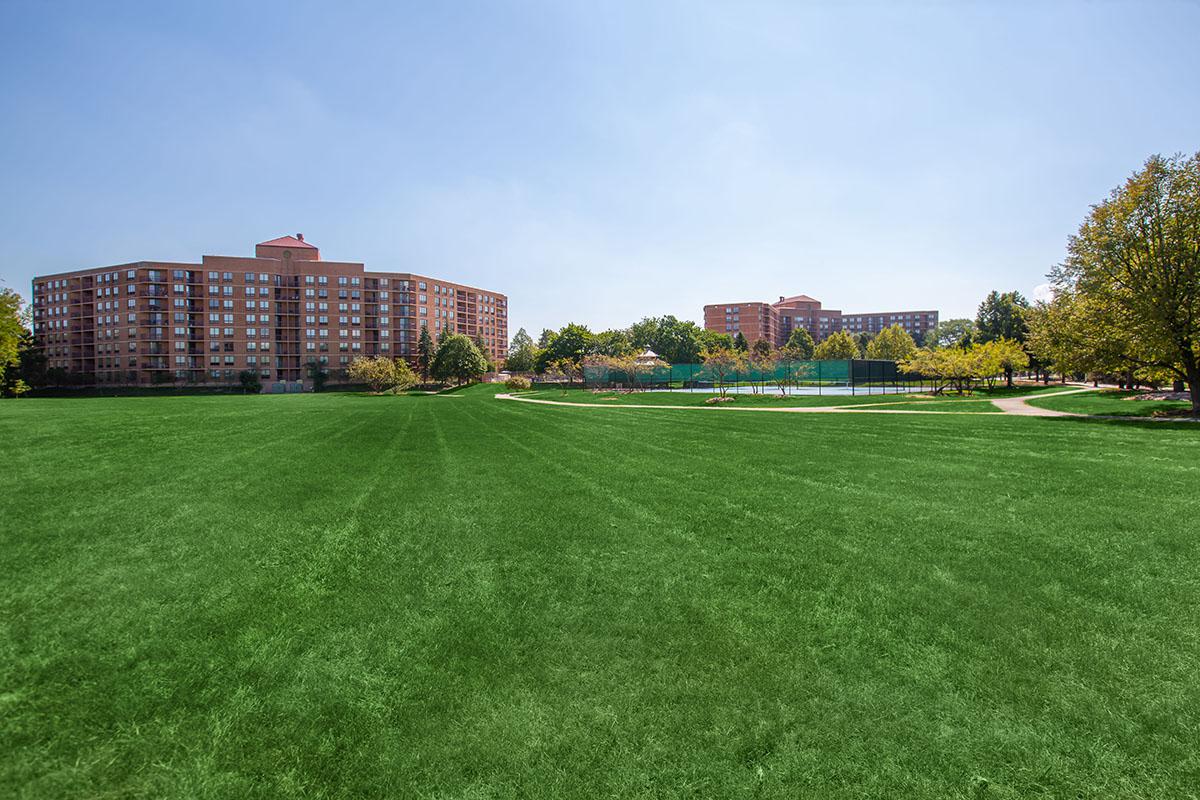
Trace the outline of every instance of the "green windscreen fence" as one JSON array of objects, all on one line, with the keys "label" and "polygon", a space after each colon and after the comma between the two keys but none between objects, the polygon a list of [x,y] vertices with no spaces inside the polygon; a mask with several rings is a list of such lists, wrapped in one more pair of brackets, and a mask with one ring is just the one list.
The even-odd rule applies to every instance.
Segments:
[{"label": "green windscreen fence", "polygon": [[592,387],[632,386],[666,388],[703,388],[723,383],[727,385],[785,382],[793,386],[850,385],[854,373],[853,362],[849,360],[799,360],[775,363],[770,369],[747,369],[731,371],[721,375],[705,364],[681,364],[645,368],[633,376],[621,370],[599,365],[584,365],[583,378],[585,385]]}]

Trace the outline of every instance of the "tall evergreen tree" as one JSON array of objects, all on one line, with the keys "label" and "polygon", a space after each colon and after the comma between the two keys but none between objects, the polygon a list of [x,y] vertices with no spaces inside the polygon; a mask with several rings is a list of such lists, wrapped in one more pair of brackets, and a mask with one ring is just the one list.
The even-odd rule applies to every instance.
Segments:
[{"label": "tall evergreen tree", "polygon": [[524,328],[520,328],[512,340],[506,361],[506,368],[513,372],[529,372],[533,371],[537,354],[535,344]]},{"label": "tall evergreen tree", "polygon": [[1024,343],[1027,333],[1026,313],[1029,309],[1029,303],[1020,292],[1014,291],[1003,293],[993,290],[978,307],[975,325],[977,341],[986,342],[1002,339],[1007,339]]},{"label": "tall evergreen tree", "polygon": [[420,334],[417,347],[417,359],[419,372],[423,380],[428,380],[430,376],[430,370],[433,358],[435,348],[426,324],[422,323]]},{"label": "tall evergreen tree", "polygon": [[746,339],[742,332],[739,330],[734,338],[734,349],[740,352],[744,353],[748,352],[749,347]]}]

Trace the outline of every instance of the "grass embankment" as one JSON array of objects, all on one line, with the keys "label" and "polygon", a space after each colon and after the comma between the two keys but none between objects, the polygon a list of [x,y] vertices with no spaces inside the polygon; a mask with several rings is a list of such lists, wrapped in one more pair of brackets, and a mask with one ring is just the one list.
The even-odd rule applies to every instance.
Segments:
[{"label": "grass embankment", "polygon": [[971,797],[987,779],[986,797],[1187,797],[1200,782],[1195,743],[1200,732],[1200,541],[1183,521],[1196,517],[1200,430],[1193,426],[1123,426],[987,415],[589,413],[580,409],[497,401],[482,387],[456,397],[261,396],[0,401],[0,520],[0,797],[103,797]]},{"label": "grass embankment", "polygon": [[1030,405],[1055,410],[1082,414],[1108,416],[1148,417],[1164,413],[1177,414],[1190,410],[1190,403],[1181,401],[1141,400],[1128,399],[1144,393],[1119,390],[1104,390],[1101,391],[1035,399],[1030,401]]}]

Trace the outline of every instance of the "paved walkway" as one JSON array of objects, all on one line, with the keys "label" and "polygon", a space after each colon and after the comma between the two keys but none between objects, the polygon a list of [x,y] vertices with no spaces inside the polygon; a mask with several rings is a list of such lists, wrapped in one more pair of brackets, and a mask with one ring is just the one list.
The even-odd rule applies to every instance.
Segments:
[{"label": "paved walkway", "polygon": [[1025,416],[1057,417],[1066,416],[1078,417],[1086,415],[1043,408],[1029,405],[1027,400],[1093,391],[1097,390],[1090,387],[1085,387],[1025,396],[992,399],[991,402],[1004,413]]},{"label": "paved walkway", "polygon": [[[718,404],[708,405],[672,405],[604,403],[584,403],[533,398],[517,396],[507,393],[497,393],[496,399],[547,405],[586,408],[657,409],[686,410],[719,410],[753,412],[798,413],[871,413],[894,414],[977,414],[982,412],[885,408],[890,405],[923,402],[906,399],[876,403],[836,406],[780,407],[741,407]],[[1028,405],[1027,400],[1091,391],[1096,391],[1089,387],[991,400],[1000,413],[1023,416],[1066,417],[1080,417],[1085,415],[1040,408]]]}]

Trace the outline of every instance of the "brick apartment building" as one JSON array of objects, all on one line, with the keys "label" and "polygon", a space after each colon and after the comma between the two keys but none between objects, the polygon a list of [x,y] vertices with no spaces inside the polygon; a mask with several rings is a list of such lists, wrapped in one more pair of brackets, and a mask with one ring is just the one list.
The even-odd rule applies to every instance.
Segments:
[{"label": "brick apartment building", "polygon": [[254,257],[203,256],[199,264],[145,261],[36,277],[33,282],[33,324],[35,337],[46,353],[49,369],[65,370],[76,383],[106,385],[149,385],[169,383],[235,383],[243,370],[256,371],[263,381],[304,381],[308,363],[315,360],[335,374],[357,356],[392,355],[414,361],[422,322],[435,339],[443,330],[481,338],[495,361],[506,358],[508,305],[504,294],[417,274],[367,271],[362,263],[321,260],[319,249],[298,234],[256,244]]},{"label": "brick apartment building", "polygon": [[938,312],[933,310],[880,312],[847,314],[839,310],[822,308],[821,302],[804,294],[791,297],[780,297],[776,303],[750,302],[712,304],[704,306],[704,327],[710,330],[735,335],[740,331],[750,344],[759,339],[766,339],[776,346],[783,346],[795,328],[806,328],[817,343],[835,331],[845,331],[852,334],[863,332],[874,334],[897,323],[918,341],[922,341],[926,332],[938,325]]}]

